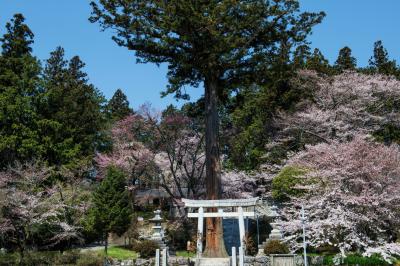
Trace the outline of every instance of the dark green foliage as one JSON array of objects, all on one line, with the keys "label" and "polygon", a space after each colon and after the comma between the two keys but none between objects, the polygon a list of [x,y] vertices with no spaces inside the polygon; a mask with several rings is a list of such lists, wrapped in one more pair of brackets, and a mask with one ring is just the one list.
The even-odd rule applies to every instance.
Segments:
[{"label": "dark green foliage", "polygon": [[282,42],[302,42],[311,31],[311,27],[323,20],[324,13],[299,13],[299,2],[279,0],[273,2],[257,1],[252,2],[227,0],[221,1],[138,1],[132,0],[126,1],[102,0],[98,3],[92,2],[93,12],[90,22],[100,22],[103,28],[114,28],[117,32],[113,37],[117,44],[135,51],[139,62],[152,62],[157,64],[165,62],[169,64],[168,78],[170,83],[166,93],[175,93],[176,97],[187,98],[188,96],[182,88],[186,85],[199,86],[204,79],[216,78],[218,82],[218,92],[221,99],[229,95],[229,88],[234,88],[241,84],[251,82],[260,78],[260,72],[264,72],[270,58],[270,54],[275,52]]},{"label": "dark green foliage", "polygon": [[77,56],[68,61],[64,57],[64,48],[58,47],[55,51],[51,53],[51,57],[47,60],[44,72],[43,90],[41,96],[39,105],[39,112],[41,116],[40,128],[42,136],[43,156],[50,164],[75,164],[75,161],[92,157],[96,149],[101,151],[104,138],[102,134],[102,130],[105,126],[105,116],[103,112],[104,104],[105,100],[98,90],[88,83],[87,75],[83,72],[84,64]]},{"label": "dark green foliage", "polygon": [[101,236],[107,237],[109,233],[115,233],[118,235],[122,235],[128,228],[131,222],[132,208],[131,209],[128,193],[126,186],[126,180],[125,176],[121,171],[114,167],[110,167],[107,171],[106,177],[101,182],[98,186],[93,195],[92,208],[90,209],[87,222],[92,229],[94,231]]},{"label": "dark green foliage", "polygon": [[377,141],[384,142],[384,143],[389,144],[395,143],[400,144],[400,127],[397,125],[392,123],[388,123],[383,125],[380,129],[373,133],[373,135]]},{"label": "dark green foliage", "polygon": [[[389,115],[388,119],[381,124],[379,129],[373,132],[373,136],[379,141],[383,142],[386,144],[390,144],[395,143],[400,144],[400,126],[397,120],[392,118],[391,119]],[[375,93],[375,96],[379,97],[380,100],[375,104],[368,107],[368,111],[372,114],[382,115],[386,116],[387,114],[396,113],[400,113],[400,99],[398,98],[389,96],[387,93]]]},{"label": "dark green foliage", "polygon": [[236,97],[237,106],[232,115],[232,121],[234,132],[230,141],[229,160],[235,166],[242,169],[253,169],[266,162],[278,163],[286,157],[286,147],[284,149],[277,147],[267,153],[266,144],[271,141],[275,133],[279,129],[275,122],[277,111],[282,110],[291,111],[300,100],[311,98],[314,88],[307,85],[306,81],[294,77],[290,67],[288,69],[280,73],[281,79],[276,75],[271,76],[271,79],[275,77],[270,84],[261,87],[253,86],[242,90]]},{"label": "dark green foliage", "polygon": [[360,255],[356,254],[350,254],[352,255],[348,255],[344,260],[344,263],[350,265],[389,265],[388,263],[384,261],[382,257],[376,254],[377,255],[373,255],[370,257],[364,257]]},{"label": "dark green foliage", "polygon": [[355,69],[357,65],[357,61],[355,57],[352,56],[352,52],[350,48],[346,46],[339,51],[339,54],[334,66],[337,70],[341,71],[346,70],[353,70]]},{"label": "dark green foliage", "polygon": [[174,105],[171,104],[167,106],[162,112],[162,119],[164,119],[168,117],[171,117],[177,115],[182,114],[182,111],[181,111],[174,106]]},{"label": "dark green foliage", "polygon": [[129,106],[129,101],[127,100],[127,96],[123,93],[121,89],[117,89],[107,105],[107,110],[110,117],[114,120],[120,120],[129,115],[133,113],[133,111]]},{"label": "dark green foliage", "polygon": [[306,169],[290,166],[285,166],[280,172],[273,180],[272,185],[272,195],[275,199],[280,200],[287,200],[291,196],[297,195],[302,192],[294,187],[303,181],[299,178],[307,173]]},{"label": "dark green foliage", "polygon": [[310,70],[313,70],[319,73],[324,74],[332,74],[332,68],[329,64],[329,62],[323,55],[321,51],[317,48],[315,48],[313,52],[308,59],[306,63],[306,68]]},{"label": "dark green foliage", "polygon": [[293,55],[293,64],[295,68],[299,68],[302,69],[306,67],[308,61],[311,55],[310,47],[308,45],[304,44],[305,45],[301,45],[296,48]]},{"label": "dark green foliage", "polygon": [[270,240],[265,244],[264,248],[264,252],[266,255],[275,254],[287,254],[289,253],[289,249],[287,245],[283,243],[279,240]]},{"label": "dark green foliage", "polygon": [[154,257],[156,253],[156,249],[159,249],[159,245],[155,242],[151,240],[142,240],[144,241],[136,242],[133,246],[133,250],[139,253],[141,258],[149,258]]},{"label": "dark green foliage", "polygon": [[12,20],[6,26],[7,33],[0,39],[2,46],[2,53],[0,57],[0,144],[0,168],[13,164],[15,160],[31,160],[40,156],[41,146],[39,142],[40,136],[37,129],[37,115],[34,107],[32,103],[38,93],[37,86],[39,81],[40,65],[37,59],[31,55],[31,48],[30,46],[33,42],[33,34],[24,22],[24,17],[20,14],[16,14]]},{"label": "dark green foliage", "polygon": [[18,13],[19,14],[15,14],[12,20],[6,24],[6,28],[7,32],[0,40],[2,49],[2,55],[6,57],[13,58],[19,58],[25,55],[29,55],[32,51],[31,45],[33,44],[33,40],[34,34],[26,24],[24,24],[25,19],[23,15]]},{"label": "dark green foliage", "polygon": [[390,60],[388,54],[387,50],[385,49],[381,40],[380,40],[374,43],[374,45],[373,56],[372,56],[369,61],[370,69],[373,73],[376,73],[388,75],[393,75],[397,76],[398,72],[396,62],[395,60]]},{"label": "dark green foliage", "polygon": [[0,168],[11,165],[16,161],[44,160],[51,165],[65,165],[78,164],[78,160],[86,160],[90,161],[96,149],[101,149],[105,139],[101,131],[104,127],[103,103],[104,99],[100,94],[87,80],[86,75],[83,71],[84,64],[77,56],[68,61],[64,59],[64,50],[60,47],[51,53],[51,58],[47,61],[43,74],[37,59],[30,54],[32,50],[30,46],[33,42],[33,34],[29,28],[24,22],[24,17],[20,14],[16,14],[12,20],[6,26],[7,32],[0,40],[2,44],[2,53],[0,57],[0,119]]}]

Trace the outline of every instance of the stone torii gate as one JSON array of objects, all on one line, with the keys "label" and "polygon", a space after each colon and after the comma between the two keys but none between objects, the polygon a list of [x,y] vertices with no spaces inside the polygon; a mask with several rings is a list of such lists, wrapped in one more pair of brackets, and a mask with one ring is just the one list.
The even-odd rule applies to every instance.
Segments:
[{"label": "stone torii gate", "polygon": [[[203,247],[202,243],[203,237],[204,218],[219,218],[228,217],[235,218],[239,219],[239,228],[240,242],[242,247],[244,247],[245,228],[244,223],[244,217],[255,217],[254,207],[251,211],[244,211],[243,208],[253,207],[257,205],[258,198],[249,198],[247,199],[233,199],[211,200],[198,200],[182,199],[185,208],[198,208],[198,212],[188,212],[188,218],[198,218],[197,251],[197,257],[200,258],[203,251]],[[204,212],[204,208],[215,208],[219,210],[216,212]],[[224,211],[224,208],[236,208],[236,211]]]}]

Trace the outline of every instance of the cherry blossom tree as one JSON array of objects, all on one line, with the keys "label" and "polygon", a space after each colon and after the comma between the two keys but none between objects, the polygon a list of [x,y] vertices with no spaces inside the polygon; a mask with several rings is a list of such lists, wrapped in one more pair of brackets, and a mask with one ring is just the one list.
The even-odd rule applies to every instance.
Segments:
[{"label": "cherry blossom tree", "polygon": [[299,72],[298,81],[293,81],[299,86],[303,86],[308,90],[313,92],[313,97],[304,101],[299,103],[295,112],[288,113],[281,113],[277,123],[282,128],[276,140],[287,141],[295,136],[302,138],[305,143],[330,142],[331,139],[340,140],[348,140],[357,134],[370,134],[376,132],[386,125],[393,125],[400,129],[400,112],[399,108],[400,98],[400,81],[392,77],[377,74],[373,75],[366,75],[355,72],[345,72],[339,75],[331,77],[319,76],[315,72],[305,71]]},{"label": "cherry blossom tree", "polygon": [[261,179],[259,178],[260,173],[250,173],[242,171],[232,171],[234,170],[226,171],[226,170],[222,172],[222,186],[223,190],[222,195],[225,198],[248,198],[256,196],[258,191],[257,180]]},{"label": "cherry blossom tree", "polygon": [[145,132],[149,132],[149,127],[146,121],[138,114],[133,114],[115,123],[111,130],[111,136],[113,143],[113,147],[110,153],[103,154],[99,153],[95,159],[99,169],[100,178],[105,174],[105,170],[110,166],[115,166],[124,171],[130,179],[131,183],[135,184],[137,180],[141,179],[146,173],[150,172],[152,163],[154,159],[155,154],[140,141],[140,137],[144,136]]},{"label": "cherry blossom tree", "polygon": [[173,199],[186,198],[198,198],[203,196],[205,192],[204,187],[204,174],[205,170],[204,149],[204,137],[202,133],[190,127],[191,121],[188,117],[177,113],[168,115],[161,118],[158,112],[151,110],[150,106],[144,105],[137,112],[116,123],[111,130],[113,145],[112,152],[107,154],[98,154],[95,160],[98,164],[101,175],[108,166],[113,165],[125,171],[132,184],[136,184],[138,181],[147,183],[151,186],[161,186]]},{"label": "cherry blossom tree", "polygon": [[81,239],[78,227],[69,223],[65,216],[66,205],[60,198],[58,193],[59,189],[57,186],[48,186],[51,169],[40,165],[31,163],[10,168],[5,171],[0,172],[0,188],[4,198],[1,204],[0,227],[0,234],[12,244],[17,246],[22,258],[26,249],[34,246],[35,240],[35,233],[38,228],[45,226],[47,231],[52,236],[48,239],[44,239],[44,243],[48,247],[54,246],[62,242],[71,240],[80,241]]},{"label": "cherry blossom tree", "polygon": [[297,177],[299,181],[295,188],[302,192],[292,196],[289,202],[284,204],[282,211],[284,221],[283,226],[287,240],[291,245],[293,251],[300,248],[301,228],[300,211],[301,205],[305,206],[308,218],[307,227],[309,245],[316,247],[328,245],[337,247],[343,254],[349,251],[361,251],[368,255],[374,251],[381,253],[385,256],[394,255],[400,255],[400,248],[398,243],[400,224],[400,148],[396,145],[388,146],[372,141],[367,136],[356,134],[350,142],[341,142],[333,140],[329,143],[321,143],[314,146],[308,146],[304,150],[288,160],[287,165],[307,169],[305,174]]}]

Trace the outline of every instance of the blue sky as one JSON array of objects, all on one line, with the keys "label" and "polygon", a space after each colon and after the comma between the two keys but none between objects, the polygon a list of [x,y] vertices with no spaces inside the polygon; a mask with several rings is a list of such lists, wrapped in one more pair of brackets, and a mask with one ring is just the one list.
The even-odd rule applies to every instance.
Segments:
[{"label": "blue sky", "polygon": [[[141,103],[150,102],[156,108],[162,108],[171,103],[181,105],[172,97],[160,98],[160,92],[166,87],[166,66],[157,67],[151,64],[136,64],[133,54],[125,49],[116,45],[110,38],[111,32],[101,32],[99,26],[88,22],[90,12],[89,1],[83,0],[0,0],[0,35],[4,33],[6,23],[14,13],[23,13],[27,19],[27,23],[35,34],[34,54],[40,59],[44,60],[55,47],[61,46],[65,47],[67,58],[78,54],[86,64],[86,70],[92,83],[101,90],[106,97],[110,98],[117,88],[121,88],[127,95],[132,107],[137,108]],[[318,47],[331,62],[335,61],[339,49],[346,45],[351,47],[359,65],[364,67],[372,54],[373,44],[376,40],[382,40],[389,53],[390,57],[400,62],[400,51],[399,47],[400,39],[400,1],[396,0],[300,0],[303,10],[312,11],[325,11],[327,16],[322,24],[315,27],[314,32],[310,39],[313,47]],[[202,88],[195,89],[187,88],[194,100],[202,94]]]}]

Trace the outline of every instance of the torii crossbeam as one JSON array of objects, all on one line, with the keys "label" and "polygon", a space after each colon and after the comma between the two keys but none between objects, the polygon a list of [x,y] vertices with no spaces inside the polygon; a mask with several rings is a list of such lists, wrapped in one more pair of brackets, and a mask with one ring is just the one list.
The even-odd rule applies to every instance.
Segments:
[{"label": "torii crossbeam", "polygon": [[[213,218],[224,217],[230,217],[239,219],[239,226],[240,242],[242,247],[244,247],[245,228],[244,225],[244,217],[255,217],[255,211],[245,212],[243,211],[243,207],[253,207],[257,205],[258,198],[250,198],[246,199],[233,199],[211,200],[198,200],[182,199],[182,202],[185,204],[184,208],[198,208],[198,212],[188,212],[188,218],[198,218],[197,247],[197,258],[201,257],[203,247],[202,246],[203,232],[204,218],[213,217]],[[204,208],[217,208],[219,212],[204,212]],[[237,211],[229,212],[224,212],[223,208],[230,208],[237,208]]]}]

